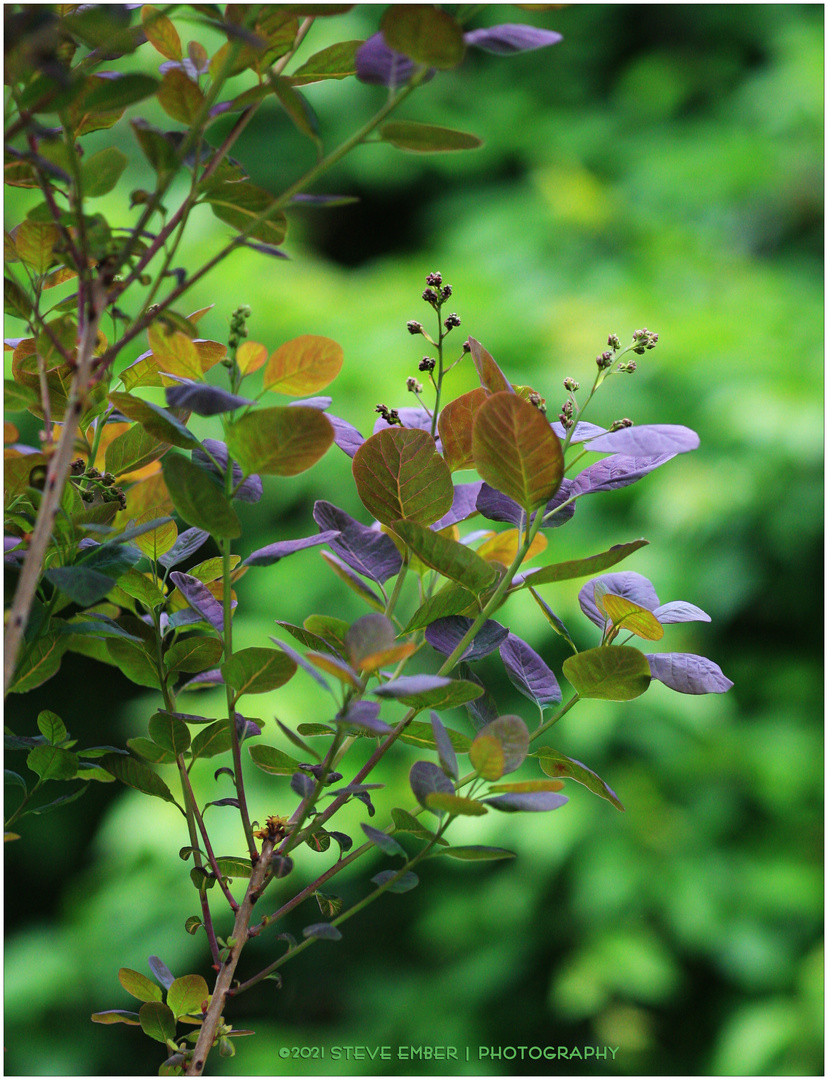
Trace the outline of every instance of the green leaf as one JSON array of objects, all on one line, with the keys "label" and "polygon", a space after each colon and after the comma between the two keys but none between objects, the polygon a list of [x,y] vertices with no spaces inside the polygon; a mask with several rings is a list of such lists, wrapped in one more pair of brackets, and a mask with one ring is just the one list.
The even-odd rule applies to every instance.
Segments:
[{"label": "green leaf", "polygon": [[[388,886],[386,891],[397,894],[401,894],[409,891],[416,887],[419,883],[419,879],[415,873],[408,871],[401,875],[392,885]],[[396,877],[398,872],[393,870],[384,870],[372,877],[371,882],[379,886],[383,885],[390,879]]]},{"label": "green leaf", "polygon": [[127,393],[119,392],[111,392],[108,400],[124,415],[140,424],[146,431],[157,439],[184,449],[189,449],[200,445],[199,441],[174,414],[168,410]]},{"label": "green leaf", "polygon": [[624,807],[612,789],[591,770],[576,760],[567,757],[552,748],[543,746],[532,756],[537,756],[542,769],[546,775],[557,778],[570,778],[581,784],[594,793],[607,800],[620,811],[624,811]]},{"label": "green leaf", "polygon": [[[415,720],[411,720],[399,736],[399,741],[422,748],[436,751],[437,747],[431,723]],[[471,746],[471,740],[465,735],[455,730],[446,728],[446,732],[456,753],[468,753]]]},{"label": "green leaf", "polygon": [[196,916],[189,916],[185,923],[185,929],[187,933],[194,936],[203,924],[201,919]]},{"label": "green leaf", "polygon": [[326,919],[332,919],[336,917],[342,909],[343,903],[342,898],[334,895],[323,893],[317,890],[314,894],[322,914]]},{"label": "green leaf", "polygon": [[158,80],[150,76],[136,73],[119,75],[115,78],[103,78],[95,75],[91,81],[94,85],[82,100],[83,109],[88,112],[110,112],[121,109],[156,93],[160,85]]},{"label": "green leaf", "polygon": [[167,1004],[176,1019],[187,1014],[193,1014],[200,1015],[202,1011],[202,1004],[209,995],[209,988],[204,978],[196,973],[175,979],[169,988],[167,994]]},{"label": "green leaf", "polygon": [[299,91],[294,88],[290,79],[269,73],[269,81],[275,95],[299,132],[309,138],[321,148],[321,141],[319,137],[319,124],[315,113],[306,99]]},{"label": "green leaf", "polygon": [[264,693],[284,685],[296,673],[296,663],[281,650],[259,647],[251,647],[238,652],[222,666],[221,671],[225,682],[237,691],[237,698],[246,693]]},{"label": "green leaf", "polygon": [[27,294],[17,282],[8,277],[4,277],[4,308],[5,314],[25,320],[29,318],[32,311],[32,305]]},{"label": "green leaf", "polygon": [[390,524],[393,530],[415,553],[425,564],[474,593],[481,593],[496,582],[498,572],[469,547],[411,521],[398,520]]},{"label": "green leaf", "polygon": [[162,175],[175,172],[178,168],[180,163],[176,150],[170,139],[164,132],[141,119],[132,119],[130,124],[142,151],[153,169],[158,173]]},{"label": "green leaf", "polygon": [[143,974],[128,968],[121,968],[118,973],[119,981],[125,990],[132,996],[143,1002],[162,1001],[163,997],[162,989]]},{"label": "green leaf", "polygon": [[563,673],[581,697],[620,701],[632,700],[645,692],[651,682],[651,672],[646,656],[637,649],[625,646],[592,648],[567,658],[563,663]]},{"label": "green leaf", "polygon": [[[314,614],[304,618],[304,630],[320,641],[321,651],[330,651],[332,646],[344,659],[347,654],[347,647],[344,640],[350,625],[344,620],[333,616],[319,615]],[[320,648],[308,642],[303,642],[312,648]]]},{"label": "green leaf", "polygon": [[380,25],[385,41],[390,48],[402,53],[419,63],[440,69],[449,69],[457,66],[464,60],[465,44],[461,25],[446,12],[430,5],[406,4],[389,6],[383,14]]},{"label": "green leaf", "polygon": [[302,335],[283,344],[269,358],[263,376],[264,388],[286,395],[301,395],[314,394],[328,386],[339,373],[342,367],[344,356],[342,348],[336,341],[326,337],[315,335]]},{"label": "green leaf", "polygon": [[405,151],[420,153],[448,152],[480,148],[483,144],[481,139],[472,134],[438,126],[411,121],[400,120],[382,124],[378,131],[379,139]]},{"label": "green leaf", "polygon": [[256,765],[265,772],[275,775],[290,775],[299,770],[299,762],[295,759],[274,747],[261,744],[249,747],[249,754]]},{"label": "green leaf", "polygon": [[163,780],[144,764],[131,757],[126,757],[119,754],[108,754],[100,759],[100,765],[108,772],[125,784],[148,795],[154,796],[178,806],[176,800]]},{"label": "green leaf", "polygon": [[168,1006],[159,1001],[151,1001],[142,1005],[139,1011],[139,1018],[142,1029],[149,1037],[166,1045],[168,1040],[172,1040],[175,1036],[176,1024],[174,1014]]},{"label": "green leaf", "polygon": [[83,160],[81,172],[83,196],[91,198],[99,197],[107,194],[115,188],[128,163],[128,158],[124,153],[115,147],[109,146],[95,153]]},{"label": "green leaf", "polygon": [[181,754],[190,747],[190,734],[186,725],[179,719],[168,713],[157,713],[151,717],[148,727],[150,738],[159,746],[177,756]]},{"label": "green leaf", "polygon": [[334,44],[314,54],[289,76],[291,82],[296,86],[304,85],[325,79],[342,79],[356,73],[356,63],[355,58],[358,48],[365,43],[361,40],[352,40]]},{"label": "green leaf", "polygon": [[160,458],[169,448],[171,442],[159,439],[138,423],[118,436],[105,448],[105,470],[118,476],[135,471]]},{"label": "green leaf", "polygon": [[38,275],[44,275],[52,263],[55,245],[60,240],[60,233],[56,225],[51,222],[38,222],[26,218],[14,231],[14,244],[15,250],[21,261]]},{"label": "green leaf", "polygon": [[223,856],[217,858],[216,862],[223,877],[228,878],[249,878],[252,873],[252,866],[250,860],[237,857]]},{"label": "green leaf", "polygon": [[[443,685],[421,690],[414,688],[409,692],[400,693],[399,686],[403,681],[403,677],[372,691],[378,697],[392,697],[404,704],[421,709],[429,707],[438,710],[456,707],[480,696],[484,692],[482,687],[468,681],[447,679]],[[416,680],[419,676],[411,676],[410,680]],[[392,688],[390,693],[384,693],[388,688]]]},{"label": "green leaf", "polygon": [[349,567],[334,555],[329,552],[322,550],[320,554],[323,560],[338,577],[370,607],[379,612],[384,612],[385,604],[373,589],[369,586]]},{"label": "green leaf", "polygon": [[160,683],[154,659],[143,647],[126,640],[116,639],[106,639],[106,647],[107,651],[114,662],[128,679],[138,685],[160,690]]},{"label": "green leaf", "polygon": [[455,583],[449,583],[423,604],[413,615],[403,631],[407,634],[415,630],[429,626],[436,619],[453,615],[465,613],[469,607],[476,607],[475,597],[472,593]]},{"label": "green leaf", "polygon": [[[511,773],[518,769],[527,756],[529,745],[529,734],[526,724],[519,715],[507,714],[497,718],[484,726],[479,732],[475,740],[483,738],[494,738],[503,751],[502,773]],[[495,780],[499,777],[486,776],[487,779]],[[470,759],[474,762],[474,756]]]},{"label": "green leaf", "polygon": [[287,228],[286,216],[280,211],[273,211],[267,219],[258,222],[254,227],[253,222],[275,205],[275,200],[267,191],[246,181],[227,183],[210,189],[205,198],[213,213],[221,220],[240,232],[245,232],[248,238],[279,246],[285,237]]},{"label": "green leaf", "polygon": [[426,796],[425,802],[428,809],[444,812],[454,815],[469,816],[481,816],[489,811],[477,800],[442,792],[436,792]]},{"label": "green leaf", "polygon": [[175,760],[175,755],[159,746],[149,738],[137,737],[126,740],[126,744],[130,751],[138,755],[145,760],[155,764],[172,764]]},{"label": "green leaf", "polygon": [[307,470],[321,458],[333,443],[334,433],[332,425],[321,411],[307,406],[261,408],[228,425],[226,436],[227,446],[233,458],[239,462],[245,474],[292,476]]},{"label": "green leaf", "polygon": [[436,840],[439,845],[448,846],[448,842],[443,837],[438,837],[423,825],[409,812],[399,808],[394,808],[391,812],[391,817],[397,832],[408,833],[419,839],[429,841]]},{"label": "green leaf", "polygon": [[526,585],[533,587],[540,585],[599,573],[623,560],[631,554],[650,542],[644,539],[639,539],[632,542],[613,546],[606,551],[587,558],[555,564],[527,573],[515,587],[520,588]]},{"label": "green leaf", "polygon": [[80,565],[76,566],[56,567],[46,571],[45,577],[71,600],[78,605],[85,607],[91,606],[108,594],[113,588],[114,582],[110,577],[93,569]]},{"label": "green leaf", "polygon": [[159,103],[168,116],[177,121],[188,126],[193,124],[204,104],[204,96],[199,86],[180,69],[174,68],[164,73],[163,80],[157,95]]},{"label": "green leaf", "polygon": [[67,730],[62,720],[55,713],[48,710],[45,710],[40,712],[37,718],[37,725],[42,735],[46,738],[48,742],[54,745],[58,745],[64,741],[68,735]]},{"label": "green leaf", "polygon": [[15,672],[14,680],[10,688],[10,693],[25,693],[39,686],[59,671],[62,656],[68,646],[70,640],[68,635],[50,632],[37,640],[31,648],[24,655]]},{"label": "green leaf", "polygon": [[12,770],[4,769],[4,785],[19,787],[26,793],[28,789],[24,778]]},{"label": "green leaf", "polygon": [[528,512],[547,503],[557,491],[563,477],[564,461],[560,442],[543,413],[514,393],[502,391],[492,395],[479,409],[474,422],[472,445],[475,465],[480,476],[491,486],[515,500]]},{"label": "green leaf", "polygon": [[403,847],[390,835],[378,829],[363,823],[361,827],[370,841],[378,847],[385,854],[391,856],[401,856],[407,859],[407,853]]},{"label": "green leaf", "polygon": [[433,853],[433,855],[443,855],[453,858],[466,861],[486,861],[516,858],[516,853],[503,848],[477,845],[468,846],[452,846]]},{"label": "green leaf", "polygon": [[187,523],[209,532],[216,538],[236,538],[241,535],[241,526],[237,516],[222,490],[213,480],[209,473],[180,454],[170,454],[165,457],[162,466],[164,480],[176,510]]},{"label": "green leaf", "polygon": [[193,758],[209,758],[232,749],[232,734],[228,717],[211,724],[199,732],[192,741],[191,750]]},{"label": "green leaf", "polygon": [[127,595],[139,601],[147,608],[151,610],[156,608],[163,604],[165,599],[164,594],[151,578],[132,567],[118,577],[117,584]]},{"label": "green leaf", "polygon": [[402,518],[425,526],[431,524],[448,512],[453,501],[454,491],[448,466],[436,450],[434,441],[428,433],[420,430],[390,427],[368,438],[355,453],[353,460],[353,474],[359,496],[366,508],[378,520],[389,526]]},{"label": "green leaf", "polygon": [[165,656],[165,664],[168,674],[177,671],[191,673],[198,673],[216,666],[223,652],[222,643],[217,638],[204,636],[188,638],[177,642],[170,647]]}]

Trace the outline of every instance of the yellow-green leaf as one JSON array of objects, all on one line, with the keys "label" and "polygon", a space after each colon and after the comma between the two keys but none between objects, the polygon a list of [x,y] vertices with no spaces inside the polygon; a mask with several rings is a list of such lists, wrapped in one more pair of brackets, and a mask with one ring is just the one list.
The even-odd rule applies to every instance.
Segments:
[{"label": "yellow-green leaf", "polygon": [[269,359],[263,378],[264,388],[284,394],[297,396],[316,393],[328,385],[338,375],[343,363],[343,350],[338,343],[329,338],[315,335],[303,335],[280,346]]},{"label": "yellow-green leaf", "polygon": [[246,475],[257,474],[292,476],[307,470],[324,455],[333,442],[334,432],[332,425],[321,411],[307,406],[264,408],[250,413],[227,427],[226,441],[231,454],[240,464]]}]

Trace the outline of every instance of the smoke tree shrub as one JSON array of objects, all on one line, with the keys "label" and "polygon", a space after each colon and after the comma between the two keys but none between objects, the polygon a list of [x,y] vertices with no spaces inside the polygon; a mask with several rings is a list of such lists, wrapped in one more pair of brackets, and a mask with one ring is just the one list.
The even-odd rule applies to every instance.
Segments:
[{"label": "smoke tree shrub", "polygon": [[[572,521],[579,498],[633,484],[700,442],[687,427],[617,420],[601,427],[583,417],[607,378],[632,374],[659,335],[637,329],[625,346],[611,333],[584,390],[568,375],[557,419],[551,422],[540,390],[514,384],[483,345],[463,331],[450,284],[433,270],[421,295],[428,315],[407,325],[422,358],[405,383],[408,405],[377,403],[373,430],[364,433],[334,414],[324,392],[344,364],[341,346],[310,331],[281,344],[249,339],[250,308],[232,312],[227,344],[199,336],[200,311],[180,306],[185,292],[240,245],[282,261],[290,206],[342,201],[312,189],[328,168],[367,140],[418,153],[475,148],[476,136],[389,116],[417,87],[462,62],[468,47],[503,55],[553,45],[561,35],[513,23],[472,31],[439,7],[387,7],[372,38],[327,46],[296,67],[293,54],[319,18],[336,18],[338,6],[10,6],[7,11],[6,183],[35,190],[42,199],[6,235],[5,311],[26,326],[24,335],[6,339],[14,377],[5,383],[6,411],[30,413],[43,422],[39,446],[23,446],[14,423],[5,423],[5,560],[18,577],[6,622],[6,692],[25,693],[54,676],[69,652],[94,657],[159,695],[145,733],[122,746],[77,747],[57,712],[42,711],[25,731],[6,734],[6,749],[25,753],[25,766],[5,773],[14,798],[6,838],[25,835],[24,819],[81,797],[90,783],[116,780],[170,804],[182,815],[180,856],[190,869],[194,910],[183,929],[204,938],[212,985],[199,973],[175,976],[157,956],[148,961],[154,978],[122,967],[117,978],[140,1007],[100,1011],[93,1021],[136,1025],[162,1045],[160,1074],[200,1075],[212,1049],[234,1053],[236,998],[319,941],[340,942],[344,923],[382,895],[416,888],[419,864],[430,858],[509,859],[513,852],[484,845],[451,844],[456,818],[559,810],[565,779],[579,783],[620,810],[618,795],[588,767],[549,746],[550,729],[582,698],[624,701],[640,696],[654,679],[683,694],[724,693],[732,684],[710,659],[678,652],[647,652],[672,623],[710,619],[689,601],[661,602],[651,581],[616,567],[648,542],[635,538],[570,561],[553,561],[554,529]],[[278,619],[272,640],[243,650],[234,646],[235,586],[249,573],[311,547],[367,610],[354,623],[312,614],[300,626]],[[262,476],[294,477],[330,453],[346,453],[365,513],[360,520],[322,499],[312,509],[318,533],[253,549],[244,541],[245,505],[263,498]],[[258,108],[272,96],[318,149],[318,163],[278,195],[255,186],[230,151]],[[388,89],[372,119],[327,153],[305,86],[350,77]],[[249,719],[250,696],[276,690],[294,677],[314,680],[331,699],[324,715],[292,724]],[[572,649],[559,674],[502,620],[505,601],[520,592]],[[206,204],[235,234],[198,269],[175,267],[176,250],[199,204]],[[382,760],[402,742],[423,751],[409,772],[412,802],[377,820],[371,793],[382,788]],[[86,156],[82,136],[125,122],[156,177],[154,191],[129,188],[129,158],[113,145]],[[525,716],[501,713],[473,664],[496,651],[511,684],[531,703]],[[578,599],[589,626],[570,632],[539,591],[559,581],[587,578]],[[251,821],[244,779],[252,767],[272,777],[274,805],[290,811]],[[328,883],[366,854],[371,865],[363,897],[346,909]],[[238,814],[238,849],[218,856],[205,811],[214,805]],[[268,934],[275,958],[258,972],[238,968],[247,941]],[[297,941],[281,928],[285,916],[307,899],[321,911]],[[158,54],[157,77],[109,66],[146,47]],[[326,856],[317,877],[299,881],[292,855],[301,844]],[[194,690],[223,695],[225,716],[217,722],[191,711]],[[126,109],[152,98],[178,127],[164,131]],[[474,365],[479,387],[452,398],[450,372],[459,364]],[[95,197],[130,189],[117,222],[94,210]],[[354,802],[365,808],[360,836],[341,832],[336,814]],[[181,33],[206,23],[226,41],[214,54]],[[200,803],[191,784],[192,769],[214,775],[216,797]],[[217,147],[209,141],[209,128],[226,113],[239,115]],[[463,706],[467,731],[445,725],[442,714]],[[210,418],[214,438],[194,435],[189,417]],[[152,767],[160,763],[177,769],[175,792]],[[220,554],[191,565],[210,538]],[[348,752],[369,745],[372,752],[358,768]],[[173,181],[184,178],[183,199],[172,209]]]}]

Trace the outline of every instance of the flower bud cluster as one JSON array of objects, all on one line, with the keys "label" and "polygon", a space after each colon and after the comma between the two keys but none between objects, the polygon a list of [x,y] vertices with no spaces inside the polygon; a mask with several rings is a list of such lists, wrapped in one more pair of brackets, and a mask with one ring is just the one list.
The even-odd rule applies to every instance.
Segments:
[{"label": "flower bud cluster", "polygon": [[376,405],[375,410],[389,425],[397,425],[403,427],[402,422],[399,416],[398,410],[394,409],[390,409],[384,404],[380,403]]},{"label": "flower bud cluster", "polygon": [[563,385],[568,392],[573,393],[580,389],[580,384],[574,379],[570,377],[564,378]]},{"label": "flower bud cluster", "polygon": [[249,305],[242,305],[233,312],[231,317],[230,328],[230,334],[228,340],[228,345],[231,350],[237,348],[248,335],[248,332],[246,324],[252,313],[252,311]]},{"label": "flower bud cluster", "polygon": [[432,372],[436,366],[436,359],[424,356],[418,366],[420,372]]},{"label": "flower bud cluster", "polygon": [[654,349],[658,341],[658,334],[648,331],[647,328],[634,331],[632,336],[633,340],[637,345],[633,350],[636,354],[641,355],[648,349]]},{"label": "flower bud cluster", "polygon": [[610,432],[616,431],[621,429],[630,427],[634,425],[634,422],[628,418],[624,418],[613,421],[609,429]]},{"label": "flower bud cluster", "polygon": [[635,372],[637,365],[635,361],[629,361],[619,364],[617,370],[620,372],[629,373],[631,374]]},{"label": "flower bud cluster", "polygon": [[568,429],[572,427],[574,422],[573,415],[573,405],[571,400],[568,400],[563,404],[561,412],[558,417],[564,429]]},{"label": "flower bud cluster", "polygon": [[409,377],[406,382],[407,390],[413,393],[418,394],[423,391],[423,386],[415,377]]},{"label": "flower bud cluster", "polygon": [[532,392],[529,396],[528,401],[544,415],[546,412],[546,404],[545,399],[541,397],[541,395],[536,392]]},{"label": "flower bud cluster", "polygon": [[407,323],[408,332],[413,335],[423,334],[423,326],[419,321],[413,320],[409,320]]},{"label": "flower bud cluster", "polygon": [[86,463],[82,458],[78,458],[70,465],[70,476],[79,482],[86,481],[88,485],[78,490],[83,501],[90,503],[97,500],[105,502],[118,502],[120,510],[126,509],[126,496],[122,488],[115,485],[116,477],[110,472],[101,473],[97,468],[87,468]]},{"label": "flower bud cluster", "polygon": [[613,359],[613,353],[610,351],[604,351],[603,353],[596,357],[596,363],[600,370],[607,369],[612,365]]},{"label": "flower bud cluster", "polygon": [[461,323],[460,317],[455,313],[451,313],[444,321],[444,325],[448,331],[455,327],[459,327]]},{"label": "flower bud cluster", "polygon": [[610,334],[607,339],[607,343],[610,348],[616,351],[620,349],[621,345],[619,336],[616,334]]}]

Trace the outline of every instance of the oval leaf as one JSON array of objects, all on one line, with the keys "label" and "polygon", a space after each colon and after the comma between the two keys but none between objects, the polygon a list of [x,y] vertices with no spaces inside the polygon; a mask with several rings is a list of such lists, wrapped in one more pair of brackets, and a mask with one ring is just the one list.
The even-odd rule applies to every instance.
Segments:
[{"label": "oval leaf", "polygon": [[454,68],[462,62],[465,50],[464,36],[460,24],[446,12],[430,5],[406,4],[389,6],[383,15],[380,25],[385,40],[390,48],[404,54],[419,63],[440,69]]},{"label": "oval leaf", "polygon": [[269,475],[292,476],[307,470],[324,455],[333,442],[334,431],[326,416],[320,411],[307,406],[260,408],[227,427],[227,446],[246,474],[256,473]]},{"label": "oval leaf", "polygon": [[646,656],[636,649],[624,646],[592,648],[567,658],[563,664],[563,673],[581,697],[607,700],[624,701],[638,697],[646,691],[651,680],[651,671]]},{"label": "oval leaf", "polygon": [[365,441],[355,453],[353,461],[353,473],[359,496],[366,508],[380,522],[390,525],[401,519],[428,526],[445,514],[453,503],[454,491],[448,466],[435,448],[434,440],[425,431],[393,427],[377,433]]},{"label": "oval leaf", "polygon": [[416,675],[401,677],[386,683],[372,691],[376,696],[396,699],[407,705],[417,708],[432,707],[436,709],[455,707],[480,696],[483,692],[483,688],[467,681],[457,680],[439,676]]},{"label": "oval leaf", "polygon": [[537,812],[549,811],[559,808],[568,801],[567,797],[554,792],[539,791],[528,793],[508,793],[484,799],[485,803],[501,811],[508,812],[522,812],[526,811]]},{"label": "oval leaf", "polygon": [[[439,766],[431,762],[419,761],[412,765],[409,775],[409,781],[413,792],[419,803],[425,808],[429,808],[426,801],[428,796],[434,793],[441,793],[454,795],[454,786]],[[436,809],[434,813],[440,813]]]},{"label": "oval leaf", "polygon": [[581,784],[594,793],[607,800],[620,811],[625,810],[614,791],[591,770],[578,761],[567,757],[549,747],[542,747],[536,752],[543,772],[552,777],[570,778]]},{"label": "oval leaf", "polygon": [[604,610],[611,621],[614,628],[630,632],[646,640],[653,641],[660,640],[664,633],[663,627],[652,612],[628,599],[611,593],[605,593],[598,602],[600,608]]},{"label": "oval leaf", "polygon": [[343,351],[341,346],[330,338],[313,335],[303,335],[285,343],[272,354],[265,369],[263,380],[264,388],[280,393],[290,395],[313,394],[327,386],[340,372],[343,362]]},{"label": "oval leaf", "polygon": [[127,785],[146,794],[154,796],[177,805],[176,801],[165,783],[145,765],[133,758],[118,754],[105,754],[98,763],[108,772]]},{"label": "oval leaf", "polygon": [[387,142],[399,149],[410,152],[421,153],[447,152],[476,149],[483,145],[482,140],[472,134],[434,125],[402,120],[385,123],[380,127],[378,133],[380,140]]},{"label": "oval leaf", "polygon": [[548,502],[557,491],[563,477],[564,460],[560,442],[543,414],[528,402],[512,393],[500,392],[491,396],[479,409],[473,428],[473,454],[478,473],[487,483],[516,501],[528,512]]},{"label": "oval leaf", "polygon": [[735,684],[724,675],[718,665],[706,658],[693,654],[669,653],[667,654],[647,654],[646,659],[653,677],[678,692],[688,694],[723,693],[727,691]]},{"label": "oval leaf", "polygon": [[119,982],[130,995],[143,1002],[162,1001],[163,995],[161,987],[142,974],[131,969],[121,968],[118,973]]},{"label": "oval leaf", "polygon": [[202,1011],[202,1005],[209,996],[209,988],[203,977],[197,974],[192,974],[175,979],[168,989],[167,998],[167,1005],[172,1011],[176,1019],[186,1014],[200,1015]]},{"label": "oval leaf", "polygon": [[487,813],[486,808],[479,801],[443,792],[430,793],[426,798],[426,805],[428,809],[437,812],[444,812],[451,815],[470,816],[481,816]]},{"label": "oval leaf", "polygon": [[249,748],[249,754],[256,765],[265,772],[275,775],[293,775],[299,768],[300,762],[274,747],[259,744]]},{"label": "oval leaf", "polygon": [[164,1044],[175,1037],[176,1021],[173,1013],[168,1006],[159,1001],[150,1001],[141,1006],[139,1013],[139,1020],[143,1031],[151,1038]]},{"label": "oval leaf", "polygon": [[213,481],[208,473],[180,454],[168,454],[162,464],[164,481],[177,511],[186,522],[219,538],[237,538],[241,533],[241,526],[237,516],[221,488]]},{"label": "oval leaf", "polygon": [[157,713],[150,719],[148,727],[150,738],[158,745],[175,755],[180,755],[190,747],[190,735],[187,726],[178,718],[168,713]]},{"label": "oval leaf", "polygon": [[398,520],[390,524],[394,531],[414,552],[425,564],[474,593],[479,593],[494,584],[497,578],[496,570],[471,549],[460,543],[411,521]]},{"label": "oval leaf", "polygon": [[[519,716],[512,714],[506,714],[495,719],[484,726],[479,732],[476,740],[482,737],[494,738],[502,749],[504,757],[502,770],[504,774],[513,772],[523,763],[528,752],[529,742],[529,733],[525,723]],[[491,779],[495,777],[486,777]]]},{"label": "oval leaf", "polygon": [[237,691],[237,698],[246,693],[264,693],[284,685],[295,673],[297,668],[293,660],[282,651],[261,647],[253,647],[236,652],[232,658],[221,667],[221,672],[225,682]]},{"label": "oval leaf", "polygon": [[541,657],[525,642],[511,632],[500,648],[500,655],[511,683],[518,691],[541,707],[560,702],[562,695],[557,679],[552,671]]}]

